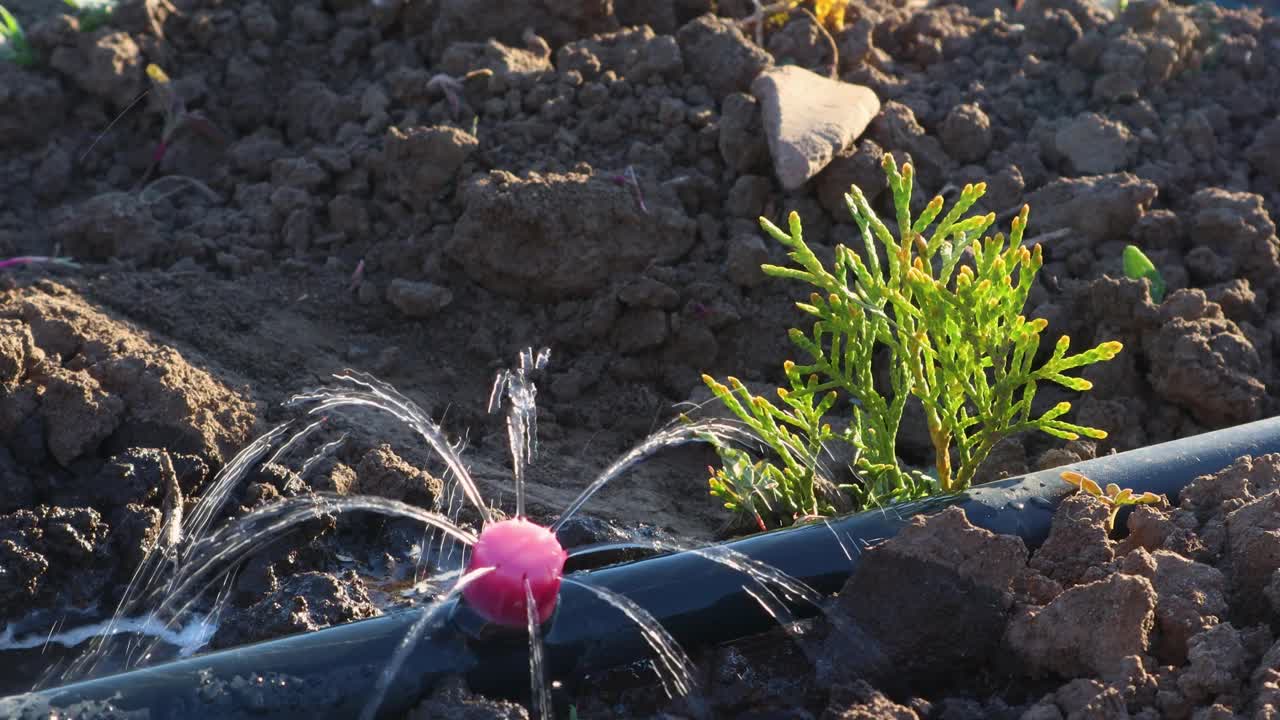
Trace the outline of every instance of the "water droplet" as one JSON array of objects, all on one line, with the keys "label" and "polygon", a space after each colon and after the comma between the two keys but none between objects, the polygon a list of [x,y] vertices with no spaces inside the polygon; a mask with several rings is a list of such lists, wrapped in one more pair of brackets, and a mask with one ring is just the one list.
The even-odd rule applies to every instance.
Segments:
[{"label": "water droplet", "polygon": [[1034,505],[1046,509],[1053,509],[1054,507],[1053,503],[1043,497],[1035,496],[1030,499],[1029,502]]}]

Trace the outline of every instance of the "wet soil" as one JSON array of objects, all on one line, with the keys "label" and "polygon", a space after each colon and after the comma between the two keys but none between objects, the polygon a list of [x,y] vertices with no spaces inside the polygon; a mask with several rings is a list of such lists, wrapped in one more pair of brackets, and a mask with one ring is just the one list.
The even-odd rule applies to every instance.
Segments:
[{"label": "wet soil", "polygon": [[[780,247],[762,241],[754,218],[798,210],[820,252],[856,236],[839,195],[854,182],[887,211],[877,160],[886,152],[916,165],[920,198],[986,179],[990,190],[978,207],[1007,217],[1025,201],[1047,262],[1027,308],[1079,347],[1118,338],[1127,348],[1117,360],[1087,371],[1095,390],[1077,399],[1072,419],[1109,430],[1105,442],[1009,441],[981,475],[987,480],[1275,415],[1280,247],[1274,221],[1280,201],[1280,22],[1255,9],[1133,1],[1119,18],[1085,0],[853,3],[831,39],[803,13],[760,33],[734,26],[751,4],[697,0],[544,0],[438,2],[123,0],[110,25],[85,33],[58,3],[10,2],[41,62],[29,69],[0,62],[0,256],[67,255],[81,264],[0,270],[0,627],[24,628],[30,613],[106,613],[176,507],[188,507],[228,459],[260,432],[298,414],[279,403],[349,367],[374,373],[411,397],[461,441],[486,498],[512,511],[504,422],[484,412],[492,377],[525,346],[552,346],[553,362],[539,382],[540,455],[528,478],[532,515],[550,519],[611,459],[704,394],[699,372],[776,384],[803,289],[762,275],[760,262],[784,262]],[[875,677],[786,676],[793,660],[727,649],[707,662],[724,717],[769,704],[786,717],[1118,716],[1227,716],[1251,714],[1266,695],[1268,554],[1248,555],[1250,596],[1238,592],[1227,517],[1269,497],[1263,480],[1189,509],[1135,512],[1143,549],[1112,543],[1090,525],[1087,555],[1040,550],[1010,586],[954,568],[939,593],[974,593],[972,648],[941,652],[928,623],[880,618],[887,629],[920,625],[918,636],[893,639],[894,650],[921,659],[907,677],[938,682],[905,689]],[[397,522],[350,519],[273,548],[238,577],[220,644],[233,644],[367,616],[386,606],[367,569],[405,561],[421,531]],[[425,505],[443,503],[442,469],[407,430],[384,416],[336,414],[311,442],[237,488],[230,515],[308,490],[372,493]],[[859,138],[795,190],[776,178],[754,77],[771,65],[795,65],[872,89],[881,107]],[[617,538],[611,526],[698,540],[718,536],[728,520],[704,490],[710,453],[697,448],[667,452],[598,495],[574,533],[581,544]],[[146,95],[148,62],[163,66],[185,107],[208,121],[183,126],[149,175],[164,123],[160,92]],[[1217,565],[1222,607],[1182,609],[1161,629],[1161,576],[1212,586]],[[1121,248],[1138,243],[1161,270],[1171,292],[1157,305],[1141,282],[1120,277]],[[865,569],[894,598],[901,578],[935,571],[902,547]],[[923,464],[932,452],[919,414],[902,433],[902,457]],[[991,656],[1017,656],[1047,684],[1018,675],[1013,694]],[[311,449],[346,432],[349,439],[304,478],[295,471]],[[1073,614],[1120,597],[1104,631]],[[575,699],[586,717],[618,716],[602,695]],[[1074,632],[1117,638],[1114,649],[1083,642]],[[1068,396],[1042,388],[1045,407]],[[622,703],[635,716],[653,701]]]}]

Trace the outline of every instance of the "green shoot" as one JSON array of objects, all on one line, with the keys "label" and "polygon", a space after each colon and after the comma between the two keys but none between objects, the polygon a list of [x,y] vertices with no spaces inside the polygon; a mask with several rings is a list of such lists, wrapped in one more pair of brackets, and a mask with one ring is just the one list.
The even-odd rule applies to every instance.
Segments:
[{"label": "green shoot", "polygon": [[110,21],[112,15],[116,8],[116,0],[63,0],[65,4],[74,9],[74,15],[79,19],[80,32],[92,32]]},{"label": "green shoot", "polygon": [[162,110],[164,121],[160,140],[153,155],[153,159],[142,179],[138,184],[138,188],[144,187],[159,167],[168,149],[178,133],[186,129],[194,130],[219,143],[225,143],[225,137],[217,127],[200,113],[187,110],[184,101],[174,88],[168,75],[157,64],[150,64],[145,68],[152,85],[152,92],[156,93]]},{"label": "green shoot", "polygon": [[[808,357],[803,364],[789,361],[782,367],[789,387],[777,391],[778,403],[753,395],[734,377],[725,384],[703,376],[712,392],[773,451],[774,458],[761,464],[722,450],[723,467],[712,475],[711,492],[733,510],[758,514],[762,508],[799,517],[830,513],[834,505],[814,488],[822,485],[817,460],[831,441],[853,446],[858,483],[840,487],[849,494],[856,510],[966,489],[995,445],[1012,434],[1037,430],[1063,439],[1106,438],[1105,431],[1067,422],[1068,401],[1033,417],[1032,406],[1039,384],[1049,382],[1082,392],[1091,388],[1089,381],[1066,373],[1114,357],[1123,347],[1116,341],[1069,356],[1070,338],[1059,337],[1049,358],[1037,368],[1035,360],[1047,322],[1021,315],[1042,260],[1042,248],[1022,246],[1029,208],[1013,220],[1010,236],[982,237],[995,221],[994,214],[964,216],[985,191],[985,184],[967,186],[945,216],[942,197],[935,197],[917,219],[909,213],[914,170],[887,155],[883,165],[896,207],[897,235],[878,218],[857,186],[845,198],[863,239],[863,253],[838,245],[833,267],[826,267],[803,240],[800,217],[792,212],[786,231],[761,218],[763,230],[787,248],[794,267],[764,266],[766,274],[804,282],[816,291],[796,306],[815,320],[809,334],[792,328],[790,340]],[[908,401],[922,404],[935,454],[933,474],[904,469],[896,454],[897,434]],[[840,402],[853,412],[847,429],[836,433],[827,419]]]},{"label": "green shoot", "polygon": [[1136,245],[1127,245],[1123,251],[1123,269],[1126,276],[1132,279],[1148,279],[1150,286],[1150,294],[1153,301],[1158,304],[1163,301],[1167,288],[1164,279],[1150,259]]},{"label": "green shoot", "polygon": [[1163,502],[1163,496],[1149,492],[1145,492],[1141,495],[1135,495],[1131,489],[1122,489],[1114,483],[1108,484],[1104,490],[1094,481],[1080,473],[1073,471],[1064,471],[1060,474],[1062,479],[1080,490],[1098,499],[1110,508],[1110,512],[1108,520],[1108,531],[1113,530],[1119,510],[1126,505],[1151,504],[1159,504]]},{"label": "green shoot", "polygon": [[30,67],[36,65],[36,59],[34,53],[27,40],[24,32],[18,21],[4,6],[0,4],[0,59],[6,60],[22,67]]}]

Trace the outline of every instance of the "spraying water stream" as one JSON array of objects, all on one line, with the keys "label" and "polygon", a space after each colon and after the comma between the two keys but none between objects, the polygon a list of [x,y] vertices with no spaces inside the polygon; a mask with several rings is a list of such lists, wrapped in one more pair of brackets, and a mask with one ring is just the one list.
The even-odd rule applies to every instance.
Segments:
[{"label": "spraying water stream", "polygon": [[[176,514],[171,539],[146,556],[117,611],[92,648],[61,679],[92,675],[108,640],[126,628],[147,627],[153,640],[143,648],[138,637],[130,641],[127,667],[148,663],[158,645],[179,638],[184,617],[199,617],[207,630],[225,603],[232,571],[253,552],[315,519],[360,512],[413,520],[423,525],[423,536],[412,577],[416,586],[425,574],[423,566],[439,532],[437,558],[454,552],[455,543],[468,551],[498,530],[526,523],[525,474],[537,451],[535,373],[546,367],[550,352],[525,349],[514,368],[497,374],[487,408],[493,414],[506,407],[506,431],[511,457],[516,509],[514,520],[495,522],[459,452],[421,408],[390,386],[366,374],[348,371],[334,376],[340,384],[290,397],[287,406],[310,405],[308,415],[355,406],[385,411],[417,433],[446,464],[450,489],[432,511],[379,497],[317,493],[280,500],[227,523],[215,531],[209,529],[246,473],[274,447],[267,463],[277,463],[325,424],[323,415],[287,437],[290,423],[279,425],[249,445],[224,468],[185,520]],[[527,563],[527,549],[521,549],[480,562],[472,554],[467,571],[453,570],[432,580],[448,582],[420,613],[382,669],[375,688],[360,717],[373,718],[425,629],[442,620],[442,608],[456,606],[459,595],[474,600],[479,588],[497,582],[506,562]],[[665,448],[696,442],[755,444],[755,435],[731,421],[682,419],[644,439],[600,472],[544,532],[551,539],[597,492],[641,462]],[[741,573],[753,588],[750,593],[769,616],[788,629],[795,624],[786,604],[802,602],[821,608],[825,598],[801,582],[769,566],[722,547],[690,548],[663,542],[635,543],[661,553],[685,550]],[[654,655],[652,664],[668,697],[685,696],[697,690],[693,664],[666,628],[630,597],[568,577],[563,579],[613,607],[634,624]],[[528,634],[531,705],[536,717],[553,718],[543,643],[543,624],[556,603],[564,554],[554,540],[549,540],[561,557],[550,569],[556,582],[550,592],[529,574],[517,578],[522,631]],[[482,518],[479,536],[452,521],[464,499],[475,507]],[[340,445],[344,438],[325,443],[301,466],[304,474]],[[218,597],[205,615],[194,614],[201,601],[221,581]],[[128,619],[145,605],[150,608],[140,623]]]}]

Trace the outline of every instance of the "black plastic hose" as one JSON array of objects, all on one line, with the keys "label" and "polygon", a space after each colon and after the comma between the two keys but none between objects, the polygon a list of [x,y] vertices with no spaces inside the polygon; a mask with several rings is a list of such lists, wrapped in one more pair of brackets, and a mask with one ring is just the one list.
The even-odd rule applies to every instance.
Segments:
[{"label": "black plastic hose", "polygon": [[[228,718],[350,718],[358,715],[398,643],[423,610],[409,611],[214,653],[26,695],[0,699],[0,717],[49,717],[52,709],[61,717],[177,719]],[[1280,417],[1265,420],[980,486],[961,494],[764,533],[725,544],[728,548],[798,579],[825,595],[839,592],[858,560],[857,547],[893,536],[912,516],[954,505],[963,508],[973,525],[1021,538],[1033,549],[1046,539],[1055,507],[1075,489],[1060,480],[1060,471],[1073,468],[1100,483],[1167,495],[1172,501],[1192,479],[1221,470],[1241,456],[1280,452]],[[769,631],[776,623],[745,590],[743,574],[686,551],[575,574],[574,580],[621,593],[650,613],[686,648],[715,644]],[[488,637],[469,630],[471,613],[461,606],[445,607],[411,654],[383,701],[380,717],[397,717],[415,705],[444,676],[462,674],[474,690],[491,695],[521,698],[529,691],[527,645],[523,636]],[[645,659],[651,654],[636,625],[585,589],[566,582],[545,639],[548,673],[555,678],[572,678]],[[813,616],[817,609],[802,603],[791,608],[797,617]]]}]

